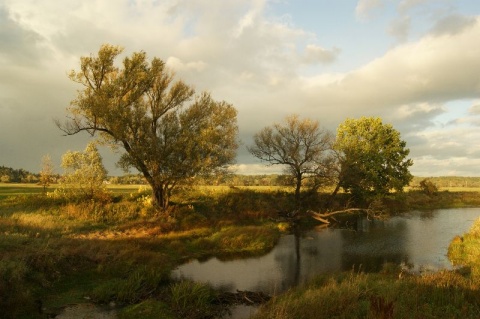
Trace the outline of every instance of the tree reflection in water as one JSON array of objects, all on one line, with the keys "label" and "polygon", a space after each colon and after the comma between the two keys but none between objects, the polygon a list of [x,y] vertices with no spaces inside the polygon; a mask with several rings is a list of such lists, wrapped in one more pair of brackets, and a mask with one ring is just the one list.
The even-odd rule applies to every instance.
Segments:
[{"label": "tree reflection in water", "polygon": [[198,281],[208,282],[217,287],[223,287],[231,291],[239,290],[260,291],[270,294],[281,292],[293,286],[301,284],[319,274],[359,269],[371,272],[380,270],[385,263],[406,264],[412,265],[414,271],[424,267],[431,269],[450,268],[451,264],[446,256],[449,243],[455,235],[461,235],[469,229],[476,218],[480,217],[480,209],[449,209],[437,210],[426,213],[412,212],[383,221],[372,221],[360,217],[349,225],[353,227],[349,229],[336,229],[326,228],[304,232],[296,229],[289,235],[283,236],[276,247],[269,253],[261,257],[226,261],[222,261],[212,258],[204,262],[195,261],[181,266],[173,273],[173,277],[183,277]]}]

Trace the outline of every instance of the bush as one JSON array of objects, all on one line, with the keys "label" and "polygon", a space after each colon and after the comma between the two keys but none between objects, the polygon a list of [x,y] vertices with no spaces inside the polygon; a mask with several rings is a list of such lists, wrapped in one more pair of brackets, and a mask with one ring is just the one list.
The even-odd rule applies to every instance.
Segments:
[{"label": "bush", "polygon": [[419,187],[426,195],[431,196],[432,196],[438,193],[438,188],[432,181],[427,179],[424,179],[419,183]]}]

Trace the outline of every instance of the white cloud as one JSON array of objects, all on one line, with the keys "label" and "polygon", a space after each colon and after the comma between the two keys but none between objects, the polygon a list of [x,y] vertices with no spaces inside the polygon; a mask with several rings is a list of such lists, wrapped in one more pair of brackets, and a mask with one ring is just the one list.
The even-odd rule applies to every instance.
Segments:
[{"label": "white cloud", "polygon": [[274,166],[268,166],[264,164],[236,164],[238,165],[233,165],[229,167],[230,171],[236,174],[249,175],[253,175],[274,174],[281,174],[282,172],[283,167],[278,165]]},{"label": "white cloud", "polygon": [[447,34],[453,35],[462,32],[466,28],[472,27],[476,24],[476,20],[474,17],[457,14],[451,14],[445,17],[444,17],[437,21],[433,28],[431,32],[436,35],[449,35]]},{"label": "white cloud", "polygon": [[166,65],[173,70],[180,72],[196,71],[198,72],[202,71],[207,67],[206,63],[202,61],[184,62],[180,59],[176,57],[169,57],[166,61]]},{"label": "white cloud", "polygon": [[472,104],[472,105],[469,109],[469,114],[472,115],[476,115],[474,116],[480,115],[480,100],[475,100]]},{"label": "white cloud", "polygon": [[456,35],[432,36],[427,36],[416,42],[398,46],[388,52],[383,56],[354,71],[347,73],[338,81],[325,85],[321,78],[316,87],[310,80],[309,85],[312,96],[337,112],[343,113],[348,109],[354,109],[352,116],[364,113],[384,115],[389,115],[400,106],[431,101],[439,103],[451,100],[477,97],[480,93],[480,79],[478,75],[480,68],[480,41],[475,40],[480,38],[480,23],[478,20],[475,25]]},{"label": "white cloud", "polygon": [[336,48],[329,50],[317,45],[310,44],[305,47],[305,53],[302,60],[305,63],[310,64],[314,64],[319,63],[326,64],[334,62],[340,52],[340,49]]},{"label": "white cloud", "polygon": [[[402,13],[405,13],[412,10],[412,9],[421,5],[423,5],[433,1],[437,1],[438,2],[439,0],[402,0],[399,4],[398,6],[398,10]],[[443,1],[444,0],[440,0],[441,1]]]},{"label": "white cloud", "polygon": [[393,21],[390,25],[389,29],[387,31],[390,35],[397,39],[398,42],[402,43],[407,41],[409,35],[411,22],[411,18],[408,16],[401,16]]},{"label": "white cloud", "polygon": [[356,6],[355,11],[356,15],[359,20],[366,20],[370,17],[371,13],[371,12],[380,7],[384,4],[382,0],[359,0]]},{"label": "white cloud", "polygon": [[[480,21],[462,16],[452,16],[438,22],[430,34],[414,42],[406,42],[391,49],[355,70],[340,71],[334,67],[343,57],[346,49],[342,46],[342,55],[335,45],[321,43],[321,38],[268,11],[273,2],[266,0],[194,0],[140,1],[118,0],[113,6],[111,1],[71,2],[67,1],[4,0],[0,10],[0,68],[0,135],[9,137],[0,141],[2,165],[13,165],[35,170],[46,153],[59,157],[63,148],[84,149],[86,137],[61,137],[51,118],[62,117],[77,88],[67,77],[68,70],[78,67],[80,57],[96,52],[103,42],[125,46],[125,54],[140,50],[162,59],[184,80],[200,91],[209,90],[216,99],[228,101],[237,107],[241,138],[245,145],[239,150],[238,169],[243,173],[266,170],[263,164],[248,164],[255,161],[245,150],[255,132],[293,112],[318,120],[332,132],[344,118],[366,115],[380,116],[401,130],[412,149],[411,155],[425,163],[425,155],[439,161],[458,151],[458,157],[475,161],[478,156],[476,146],[453,140],[459,136],[468,136],[469,142],[480,138],[474,129],[480,113],[477,102],[462,124],[452,124],[444,135],[435,125],[435,116],[447,112],[444,103],[458,99],[478,99],[480,92]],[[356,13],[360,19],[368,19],[374,11],[389,3],[383,0],[362,0],[357,2]],[[391,33],[400,40],[407,40],[414,22],[406,15],[391,27]],[[428,1],[410,0],[399,3],[399,9],[407,13]],[[459,126],[468,124],[470,132],[457,130]]]},{"label": "white cloud", "polygon": [[460,157],[438,158],[431,156],[424,156],[422,157],[413,158],[414,166],[412,169],[414,175],[423,177],[438,176],[472,176],[472,172],[477,171],[480,164],[480,159],[473,159],[469,157]]}]

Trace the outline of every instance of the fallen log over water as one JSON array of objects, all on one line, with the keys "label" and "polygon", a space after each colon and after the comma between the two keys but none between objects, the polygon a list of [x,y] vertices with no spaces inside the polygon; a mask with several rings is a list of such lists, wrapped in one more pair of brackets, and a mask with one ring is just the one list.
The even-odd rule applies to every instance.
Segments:
[{"label": "fallen log over water", "polygon": [[319,213],[312,210],[308,210],[307,213],[311,215],[310,216],[318,221],[319,221],[326,224],[330,224],[330,220],[334,215],[350,213],[357,212],[367,212],[368,214],[369,209],[359,208],[349,208],[347,209],[330,212],[324,213]]}]

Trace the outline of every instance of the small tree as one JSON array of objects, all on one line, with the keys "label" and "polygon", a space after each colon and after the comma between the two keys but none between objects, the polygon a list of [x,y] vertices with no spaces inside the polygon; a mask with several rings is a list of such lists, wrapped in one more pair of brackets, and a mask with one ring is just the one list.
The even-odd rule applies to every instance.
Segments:
[{"label": "small tree", "polygon": [[51,159],[49,155],[45,155],[42,159],[42,167],[40,172],[39,183],[43,188],[44,193],[46,192],[46,188],[50,186],[50,185],[53,181],[54,167]]},{"label": "small tree", "polygon": [[152,188],[154,205],[166,209],[168,205],[171,192],[175,186],[199,175],[209,175],[225,169],[234,161],[236,155],[238,130],[236,120],[237,110],[229,103],[214,101],[208,93],[203,93],[195,98],[193,89],[181,81],[174,81],[173,73],[168,70],[162,60],[154,57],[149,63],[145,52],[136,52],[123,60],[123,67],[118,67],[113,63],[123,49],[110,45],[102,45],[97,56],[81,57],[80,70],[70,72],[70,79],[83,86],[69,108],[70,118],[65,124],[56,123],[69,136],[85,130],[93,136],[99,134],[102,141],[113,148],[124,150],[120,163],[123,168],[135,167],[143,175]]},{"label": "small tree", "polygon": [[75,152],[69,151],[62,156],[62,161],[61,165],[64,170],[64,174],[61,179],[60,184],[60,190],[62,194],[70,198],[93,199],[97,197],[105,192],[105,187],[104,182],[107,177],[107,170],[103,167],[102,158],[93,142],[90,142],[87,146],[84,152]]},{"label": "small tree", "polygon": [[438,189],[437,185],[430,180],[428,179],[424,179],[419,182],[419,186],[420,190],[424,192],[426,195],[431,196],[432,196],[438,193]]},{"label": "small tree", "polygon": [[323,183],[330,181],[333,171],[331,166],[332,162],[331,151],[333,137],[330,132],[320,128],[319,122],[308,119],[301,120],[298,115],[292,115],[285,118],[284,123],[277,123],[270,126],[266,127],[254,136],[254,145],[248,148],[251,154],[263,161],[267,162],[271,165],[281,165],[285,166],[285,173],[293,177],[293,181],[295,189],[295,199],[299,204],[302,183],[306,178],[310,178],[315,182],[311,184],[316,189]]},{"label": "small tree", "polygon": [[406,142],[400,139],[400,133],[388,124],[383,124],[380,118],[364,117],[358,119],[348,119],[338,126],[335,147],[338,152],[340,165],[339,182],[336,190],[341,187],[361,200],[371,196],[388,194],[390,190],[402,191],[403,187],[407,186],[413,177],[409,171],[409,167],[413,164],[412,160],[407,158],[409,151],[406,147]]}]

